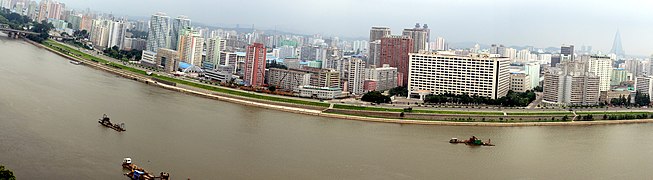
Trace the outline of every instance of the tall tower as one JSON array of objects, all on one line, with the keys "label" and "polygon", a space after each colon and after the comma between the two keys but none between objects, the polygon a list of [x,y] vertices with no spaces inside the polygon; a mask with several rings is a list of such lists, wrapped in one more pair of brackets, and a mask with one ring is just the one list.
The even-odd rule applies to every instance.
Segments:
[{"label": "tall tower", "polygon": [[255,43],[247,47],[245,64],[244,71],[244,79],[247,84],[254,86],[261,86],[264,84],[266,60],[266,49],[263,44],[259,43]]},{"label": "tall tower", "polygon": [[151,16],[150,22],[150,26],[148,34],[147,45],[147,50],[153,52],[157,52],[158,48],[165,48],[169,47],[170,43],[170,26],[171,28],[170,19],[166,14],[162,13],[157,13]]},{"label": "tall tower", "polygon": [[625,56],[625,52],[622,46],[620,33],[619,30],[616,33],[612,48],[610,52],[611,53],[615,54],[619,57],[623,57]]},{"label": "tall tower", "polygon": [[191,21],[188,17],[184,16],[180,16],[176,18],[175,18],[172,23],[170,34],[171,39],[170,40],[170,49],[177,50],[178,50],[180,34],[180,30],[181,31],[187,28],[191,27]]},{"label": "tall tower", "polygon": [[386,27],[373,27],[370,31],[369,47],[367,64],[370,65],[374,65],[379,66],[380,56],[380,50],[381,38],[382,38],[391,34],[391,32],[390,28]]},{"label": "tall tower", "polygon": [[[405,36],[411,37],[413,41],[413,48],[412,53],[418,53],[419,51],[423,51],[427,50],[427,45],[429,36],[428,29],[421,28],[420,24],[418,22],[413,29],[404,29],[402,35]],[[425,27],[428,28],[428,26]]]}]

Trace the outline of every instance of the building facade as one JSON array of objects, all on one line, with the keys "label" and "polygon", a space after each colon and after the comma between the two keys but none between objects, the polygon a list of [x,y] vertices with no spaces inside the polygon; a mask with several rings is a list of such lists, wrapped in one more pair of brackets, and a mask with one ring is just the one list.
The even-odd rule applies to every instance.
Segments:
[{"label": "building facade", "polygon": [[377,67],[379,67],[383,64],[387,64],[391,67],[396,67],[398,71],[399,77],[403,77],[399,81],[398,86],[404,86],[408,84],[408,74],[409,68],[408,66],[410,57],[408,53],[413,52],[413,41],[411,37],[405,36],[386,36],[381,39],[381,47],[380,60],[378,65],[377,63]]},{"label": "building facade", "polygon": [[169,17],[163,13],[157,13],[152,15],[150,19],[150,26],[148,34],[147,43],[147,50],[150,51],[155,52],[160,48],[166,48],[170,47],[170,42],[171,22]]},{"label": "building facade", "polygon": [[266,49],[263,44],[259,43],[255,43],[247,47],[246,57],[243,70],[244,72],[243,76],[243,80],[249,85],[254,86],[260,86],[264,85],[265,72],[266,66]]},{"label": "building facade", "polygon": [[348,77],[347,79],[349,92],[356,95],[362,95],[365,91],[364,92],[365,70],[366,66],[364,61],[360,59],[356,58],[352,58],[349,62],[348,69]]},{"label": "building facade", "polygon": [[525,92],[532,89],[530,81],[531,81],[531,79],[528,74],[524,73],[511,73],[510,78],[510,90],[516,92]]},{"label": "building facade", "polygon": [[187,63],[191,64],[197,67],[202,67],[202,55],[204,47],[204,41],[198,32],[191,29],[191,28],[187,28],[180,31],[180,36],[178,45],[179,45],[178,49],[180,60]]},{"label": "building facade", "polygon": [[610,89],[610,81],[612,77],[613,66],[613,62],[611,58],[607,56],[593,56],[585,55],[581,57],[581,60],[586,62],[587,63],[589,72],[599,77],[600,79],[600,91],[609,91]]},{"label": "building facade", "polygon": [[268,82],[269,86],[275,86],[280,89],[287,91],[294,91],[301,86],[305,86],[310,85],[311,74],[305,71],[292,69],[286,69],[270,68],[268,72]]},{"label": "building facade", "polygon": [[489,54],[471,54],[468,56],[460,56],[448,53],[440,52],[431,52],[427,53],[410,53],[410,68],[408,76],[408,82],[409,98],[412,93],[422,91],[428,91],[433,94],[443,94],[447,93],[475,95],[496,99],[505,96],[508,92],[510,88],[509,59]]},{"label": "building facade", "polygon": [[165,72],[170,73],[177,71],[178,68],[179,70],[179,64],[180,60],[179,59],[178,53],[177,51],[165,48],[160,48],[157,50],[156,57],[156,62],[157,66],[162,67]]},{"label": "building facade", "polygon": [[391,67],[387,64],[385,64],[381,67],[377,67],[371,68],[368,71],[366,78],[369,80],[373,80],[375,81],[373,89],[377,91],[384,91],[397,87],[398,72],[397,68],[393,67]]},{"label": "building facade", "polygon": [[179,50],[179,43],[181,35],[181,31],[188,28],[191,28],[191,21],[188,17],[184,16],[180,16],[172,20],[172,22],[170,34],[170,47],[168,48],[175,50]]}]

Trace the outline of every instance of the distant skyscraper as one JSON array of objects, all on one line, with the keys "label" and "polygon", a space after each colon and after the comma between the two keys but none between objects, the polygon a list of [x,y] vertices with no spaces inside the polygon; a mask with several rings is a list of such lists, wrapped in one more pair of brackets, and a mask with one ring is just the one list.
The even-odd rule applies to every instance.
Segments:
[{"label": "distant skyscraper", "polygon": [[435,41],[435,47],[434,47],[431,49],[439,51],[446,50],[445,47],[445,42],[446,42],[444,38],[442,37],[437,37]]},{"label": "distant skyscraper", "polygon": [[381,43],[381,47],[380,60],[376,66],[380,68],[382,64],[387,64],[398,69],[398,73],[401,78],[398,79],[398,85],[403,86],[408,85],[408,73],[409,53],[413,52],[413,46],[414,44],[412,38],[405,36],[395,36],[393,35],[382,38]]},{"label": "distant skyscraper", "polygon": [[148,51],[157,52],[157,48],[164,48],[169,47],[170,43],[170,31],[171,27],[170,18],[163,13],[158,13],[151,16],[150,22],[150,28],[149,28],[147,49]]},{"label": "distant skyscraper", "polygon": [[611,53],[615,54],[619,57],[623,57],[625,56],[625,52],[622,46],[620,33],[621,32],[617,31],[615,37],[612,48],[610,52]]},{"label": "distant skyscraper", "polygon": [[180,36],[180,31],[187,28],[191,27],[191,20],[187,18],[189,17],[183,16],[179,16],[173,20],[170,32],[170,49],[177,50],[178,50],[178,44]]},{"label": "distant skyscraper", "polygon": [[368,59],[367,64],[370,65],[375,65],[379,66],[380,56],[380,50],[381,38],[382,38],[391,34],[391,32],[390,28],[386,27],[373,27],[370,31],[369,47],[368,54]]},{"label": "distant skyscraper", "polygon": [[266,49],[263,44],[259,43],[255,43],[247,47],[244,71],[244,81],[248,84],[254,86],[262,86],[264,83],[266,64]]},{"label": "distant skyscraper", "polygon": [[567,55],[569,56],[574,55],[574,45],[562,45],[561,48],[561,54],[563,55]]},{"label": "distant skyscraper", "polygon": [[427,50],[428,36],[429,36],[428,32],[429,30],[420,27],[419,23],[417,23],[414,29],[404,29],[402,34],[405,36],[411,37],[413,40],[413,49],[412,53],[416,53],[420,51],[424,51]]}]

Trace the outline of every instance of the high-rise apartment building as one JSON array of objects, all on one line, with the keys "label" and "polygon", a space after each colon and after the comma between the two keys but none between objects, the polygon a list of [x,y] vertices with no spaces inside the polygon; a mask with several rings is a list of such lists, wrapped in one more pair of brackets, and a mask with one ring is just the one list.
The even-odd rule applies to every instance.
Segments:
[{"label": "high-rise apartment building", "polygon": [[176,18],[172,21],[172,23],[170,33],[170,48],[174,50],[178,50],[179,42],[181,37],[180,36],[181,31],[183,30],[191,27],[191,21],[188,17],[184,16],[180,16]]},{"label": "high-rise apartment building", "polygon": [[559,64],[557,68],[550,69],[544,76],[543,97],[544,102],[567,105],[590,105],[599,103],[600,95],[600,78],[592,73],[589,72],[589,67],[586,62],[575,60],[573,61],[564,61]]},{"label": "high-rise apartment building", "polygon": [[247,47],[245,63],[243,68],[244,72],[244,80],[248,85],[255,86],[262,86],[264,83],[266,63],[266,49],[263,44],[259,43],[255,43]]},{"label": "high-rise apartment building", "polygon": [[410,37],[413,41],[413,49],[410,53],[417,53],[421,51],[426,51],[428,46],[429,36],[429,34],[430,30],[429,30],[427,25],[425,23],[424,28],[420,27],[419,23],[417,23],[415,27],[411,29],[404,29],[402,35],[405,36]]},{"label": "high-rise apartment building", "polygon": [[630,80],[629,79],[629,72],[622,68],[614,68],[611,76],[610,85],[613,86],[617,86],[621,84],[622,82]]},{"label": "high-rise apartment building", "polygon": [[408,75],[408,82],[409,98],[412,93],[427,91],[433,94],[442,94],[446,93],[476,95],[493,99],[497,99],[506,95],[510,89],[509,59],[497,55],[485,54],[471,54],[467,56],[461,56],[448,52],[429,52],[425,53],[410,53],[410,72]]},{"label": "high-rise apartment building", "polygon": [[198,32],[193,30],[190,28],[185,28],[180,31],[180,36],[178,46],[179,44],[178,50],[181,61],[191,64],[197,67],[202,67],[202,55],[204,47],[204,41]]},{"label": "high-rise apartment building", "polygon": [[402,78],[398,79],[398,86],[404,86],[408,84],[408,76],[409,70],[408,66],[409,62],[409,53],[413,52],[413,46],[414,44],[412,38],[405,36],[398,36],[390,35],[392,36],[387,36],[381,39],[381,48],[380,59],[379,64],[387,64],[391,67],[396,67],[398,70],[398,75]]},{"label": "high-rise apartment building", "polygon": [[364,92],[365,70],[366,66],[364,61],[361,59],[357,58],[353,58],[349,61],[348,70],[348,75],[347,82],[348,82],[347,86],[350,93],[357,95],[362,95],[365,91]]},{"label": "high-rise apartment building", "polygon": [[638,91],[643,94],[649,95],[651,97],[652,94],[653,96],[653,76],[643,76],[641,77],[637,77],[635,81],[635,90]]},{"label": "high-rise apartment building", "polygon": [[108,48],[111,48],[115,46],[122,50],[126,47],[125,42],[126,35],[127,25],[125,22],[121,21],[112,21],[110,24],[109,32],[108,36]]},{"label": "high-rise apartment building", "polygon": [[65,4],[52,0],[43,0],[39,2],[38,11],[37,21],[40,22],[49,19],[61,19],[63,11],[65,10]]},{"label": "high-rise apartment building", "polygon": [[587,63],[588,69],[589,72],[599,77],[600,79],[600,91],[610,91],[610,81],[612,76],[613,66],[612,67],[613,62],[611,58],[607,56],[589,55],[583,55],[581,58],[582,61]]},{"label": "high-rise apartment building", "polygon": [[376,67],[368,69],[368,72],[365,79],[377,81],[376,82],[376,87],[371,88],[377,91],[383,91],[391,89],[397,87],[398,72],[396,67],[391,67],[387,64],[385,64],[381,67]]},{"label": "high-rise apartment building", "polygon": [[157,13],[152,15],[150,21],[150,26],[148,34],[147,45],[147,50],[149,51],[156,52],[158,48],[165,48],[170,47],[170,42],[171,22],[169,17],[163,13]]},{"label": "high-rise apartment building", "polygon": [[373,65],[380,66],[380,51],[381,38],[382,38],[391,34],[391,32],[390,28],[386,27],[372,27],[370,31],[369,43],[368,58],[367,64],[369,65]]},{"label": "high-rise apartment building", "polygon": [[223,51],[226,45],[226,40],[224,40],[219,37],[215,37],[208,39],[206,43],[206,59],[204,63],[203,61],[203,68],[207,69],[211,69],[211,70],[216,68],[220,65],[224,65],[221,61],[221,51]]}]

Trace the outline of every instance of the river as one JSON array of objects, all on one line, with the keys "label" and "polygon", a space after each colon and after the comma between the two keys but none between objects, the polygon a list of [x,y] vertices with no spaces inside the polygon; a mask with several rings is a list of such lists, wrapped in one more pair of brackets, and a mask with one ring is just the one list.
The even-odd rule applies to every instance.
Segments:
[{"label": "river", "polygon": [[[123,157],[131,157],[136,163],[152,172],[167,171],[175,179],[446,179],[642,179],[653,176],[653,143],[647,143],[653,134],[653,124],[641,124],[579,127],[460,127],[386,124],[323,118],[244,106],[187,95],[150,86],[87,67],[70,64],[68,60],[19,40],[12,40],[2,37],[0,41],[0,163],[13,170],[18,179],[126,179],[120,165]],[[496,147],[472,147],[448,144],[450,137],[466,138],[471,135],[492,140]],[[121,133],[100,126],[96,121],[105,112],[116,122],[125,122],[127,131]]]}]

